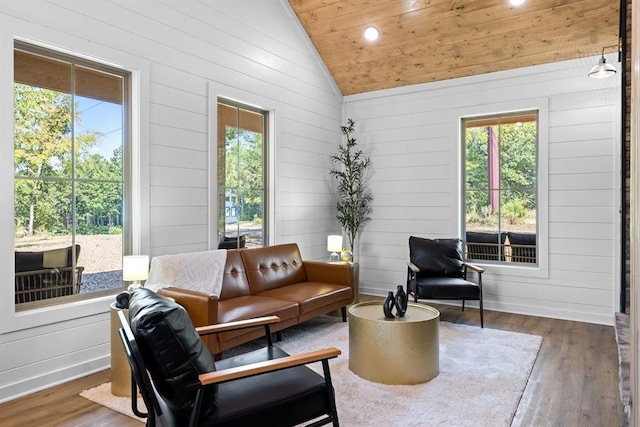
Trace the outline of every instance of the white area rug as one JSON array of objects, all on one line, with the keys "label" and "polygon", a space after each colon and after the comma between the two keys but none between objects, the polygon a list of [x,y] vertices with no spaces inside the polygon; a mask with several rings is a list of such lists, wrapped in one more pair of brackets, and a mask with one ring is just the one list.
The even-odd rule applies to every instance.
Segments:
[{"label": "white area rug", "polygon": [[[377,384],[360,378],[348,369],[348,325],[338,318],[323,316],[282,332],[285,339],[277,345],[291,354],[332,346],[339,348],[343,354],[330,362],[340,423],[344,427],[377,426],[450,426],[497,427],[510,425],[525,387],[543,339],[538,336],[444,322],[440,323],[440,374],[428,383],[410,386]],[[129,398],[115,398],[110,393],[110,384],[104,384],[96,388],[80,393],[84,397],[123,413],[130,412]],[[258,341],[234,349],[233,353],[251,349],[264,344]],[[321,364],[309,365],[321,373]],[[118,400],[122,402],[120,407],[116,407]]]}]

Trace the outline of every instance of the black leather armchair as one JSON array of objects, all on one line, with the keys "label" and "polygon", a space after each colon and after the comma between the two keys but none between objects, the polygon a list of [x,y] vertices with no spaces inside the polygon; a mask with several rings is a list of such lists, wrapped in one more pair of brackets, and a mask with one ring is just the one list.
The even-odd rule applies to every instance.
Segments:
[{"label": "black leather armchair", "polygon": [[[292,426],[320,418],[310,425],[318,426],[330,423],[339,426],[328,360],[339,356],[340,350],[333,348],[292,356],[269,343],[268,347],[216,362],[198,334],[210,334],[245,327],[265,326],[269,339],[269,324],[279,321],[276,316],[198,328],[194,328],[186,311],[172,300],[161,296],[146,288],[139,288],[130,295],[129,308],[130,324],[120,311],[122,327],[119,331],[133,373],[132,396],[136,396],[138,386],[147,408],[146,414],[140,412],[132,399],[133,410],[136,414],[147,418],[147,426]],[[321,361],[325,378],[304,365]]]},{"label": "black leather armchair", "polygon": [[[456,238],[452,239],[428,239],[411,236],[409,240],[410,254],[410,260],[408,264],[407,288],[408,295],[413,297],[416,303],[419,299],[462,300],[462,311],[466,300],[479,300],[481,328],[483,325],[482,273],[484,269],[469,263],[464,262],[462,252],[462,241]],[[477,274],[477,283],[467,279],[469,269]]]}]

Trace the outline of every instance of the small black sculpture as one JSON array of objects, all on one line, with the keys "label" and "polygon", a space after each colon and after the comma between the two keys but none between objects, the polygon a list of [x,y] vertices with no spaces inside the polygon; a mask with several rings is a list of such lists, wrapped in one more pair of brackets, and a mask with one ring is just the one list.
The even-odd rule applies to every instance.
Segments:
[{"label": "small black sculpture", "polygon": [[385,317],[389,318],[393,318],[395,317],[392,311],[395,305],[395,300],[394,295],[392,291],[389,291],[388,294],[383,303],[383,310]]},{"label": "small black sculpture", "polygon": [[408,299],[407,295],[404,291],[402,285],[397,285],[397,292],[395,296],[393,292],[389,290],[388,294],[383,303],[383,311],[386,318],[393,318],[395,317],[392,311],[395,306],[396,310],[397,317],[404,317],[406,313],[408,304]]},{"label": "small black sculpture", "polygon": [[395,302],[397,314],[398,317],[404,317],[406,313],[408,304],[408,299],[407,295],[404,291],[402,285],[398,285],[396,294],[395,298]]}]

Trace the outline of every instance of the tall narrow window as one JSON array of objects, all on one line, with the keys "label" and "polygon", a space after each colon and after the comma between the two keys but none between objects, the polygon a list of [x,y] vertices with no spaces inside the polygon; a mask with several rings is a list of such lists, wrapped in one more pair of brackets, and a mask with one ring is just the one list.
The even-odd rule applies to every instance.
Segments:
[{"label": "tall narrow window", "polygon": [[257,247],[265,245],[267,232],[265,219],[266,205],[265,180],[266,138],[267,112],[221,100],[218,103],[218,227],[219,247],[224,248]]},{"label": "tall narrow window", "polygon": [[14,52],[14,144],[15,224],[15,303],[24,308],[33,304],[65,300],[76,294],[89,294],[122,286],[122,258],[128,227],[124,213],[124,199],[127,192],[125,166],[128,146],[129,110],[129,73],[100,64],[16,41]]},{"label": "tall narrow window", "polygon": [[466,243],[466,258],[472,260],[532,264],[537,264],[537,154],[538,140],[537,125],[538,119],[536,111],[463,119],[465,159],[464,177],[465,187],[464,192],[465,214],[464,232]]}]

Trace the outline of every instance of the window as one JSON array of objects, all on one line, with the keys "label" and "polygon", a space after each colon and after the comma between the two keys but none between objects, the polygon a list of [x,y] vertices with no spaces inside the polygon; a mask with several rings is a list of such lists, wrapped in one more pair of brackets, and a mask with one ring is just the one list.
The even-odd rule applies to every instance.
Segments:
[{"label": "window", "polygon": [[22,309],[33,305],[67,300],[78,294],[85,295],[122,287],[122,256],[130,241],[124,208],[127,194],[128,159],[130,118],[129,97],[130,76],[127,72],[80,58],[16,41],[14,49],[14,118],[15,254],[15,304]]},{"label": "window", "polygon": [[267,123],[267,112],[225,100],[218,100],[218,175],[217,179],[218,215],[218,238],[226,243],[219,247],[255,247],[264,246],[267,234],[265,217],[266,207],[265,171]]},{"label": "window", "polygon": [[537,199],[538,115],[537,111],[515,113],[463,119],[463,144],[465,152],[464,183],[465,220],[463,227],[466,244],[466,258],[472,260],[514,263],[529,265],[538,263],[538,238]]}]

